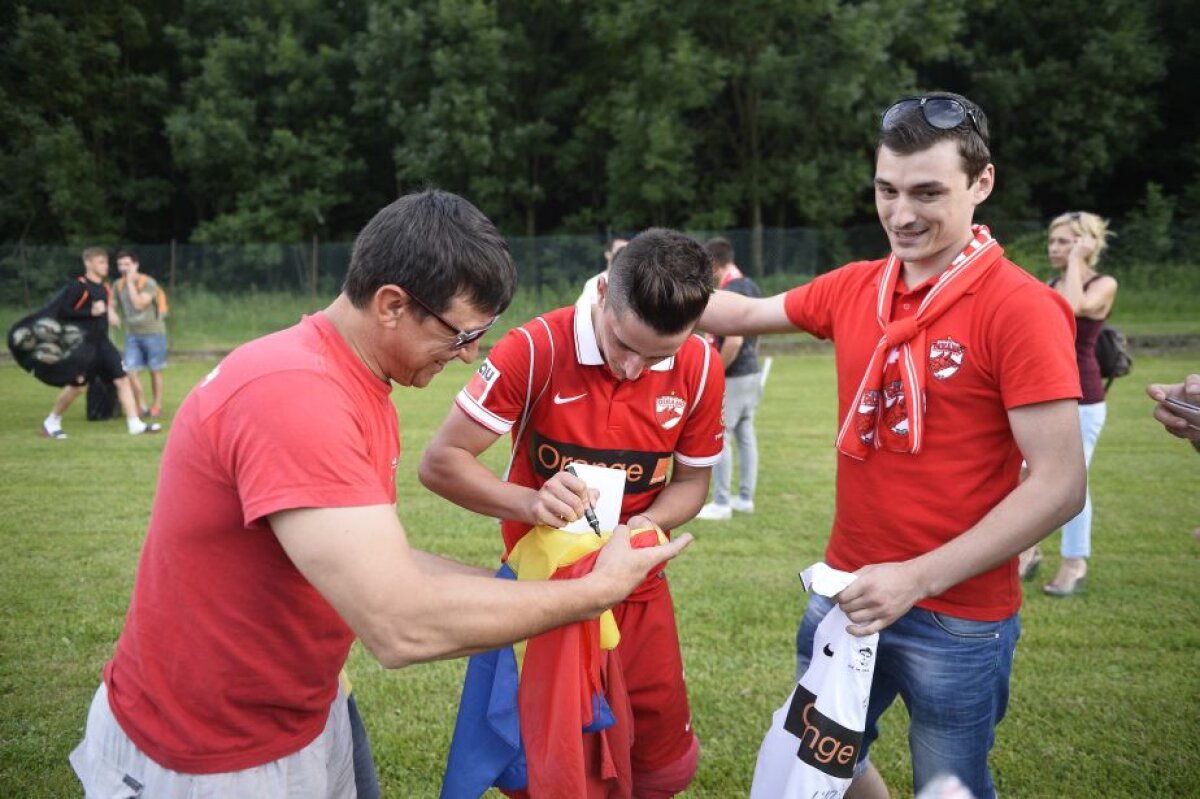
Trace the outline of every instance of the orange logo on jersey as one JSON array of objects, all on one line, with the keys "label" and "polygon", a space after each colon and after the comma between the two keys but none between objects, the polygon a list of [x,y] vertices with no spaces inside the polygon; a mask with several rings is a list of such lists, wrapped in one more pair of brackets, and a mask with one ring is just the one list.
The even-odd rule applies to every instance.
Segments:
[{"label": "orange logo on jersey", "polygon": [[672,457],[663,457],[658,459],[649,482],[652,486],[665,481],[667,478],[669,469],[672,461]]},{"label": "orange logo on jersey", "polygon": [[930,347],[929,358],[929,369],[934,378],[940,380],[946,380],[956,374],[963,364],[966,348],[952,338],[936,339]]},{"label": "orange logo on jersey", "polygon": [[655,404],[655,418],[664,430],[670,430],[679,424],[682,419],[686,405],[682,397],[671,394],[657,397]]}]

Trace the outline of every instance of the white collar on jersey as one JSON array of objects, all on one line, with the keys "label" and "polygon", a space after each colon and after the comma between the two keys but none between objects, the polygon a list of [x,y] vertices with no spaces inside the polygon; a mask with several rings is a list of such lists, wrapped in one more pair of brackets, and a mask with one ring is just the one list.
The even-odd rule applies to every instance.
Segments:
[{"label": "white collar on jersey", "polygon": [[[576,304],[574,318],[574,336],[577,361],[581,364],[591,366],[603,365],[605,361],[600,351],[589,307],[584,308]],[[650,371],[669,371],[674,367],[675,355],[650,367]]]}]

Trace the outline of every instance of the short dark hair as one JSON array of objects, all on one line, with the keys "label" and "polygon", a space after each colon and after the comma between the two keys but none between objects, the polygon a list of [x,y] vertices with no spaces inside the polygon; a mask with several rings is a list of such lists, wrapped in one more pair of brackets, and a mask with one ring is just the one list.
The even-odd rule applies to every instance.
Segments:
[{"label": "short dark hair", "polygon": [[938,129],[926,121],[921,107],[917,104],[898,112],[888,129],[880,129],[875,152],[877,161],[880,147],[886,147],[899,155],[909,155],[926,150],[944,140],[957,141],[958,150],[969,185],[973,184],[991,161],[987,118],[982,109],[964,96],[948,92],[932,92],[921,96],[928,98],[948,98],[960,102],[969,113],[959,125],[947,130]]},{"label": "short dark hair", "polygon": [[127,257],[135,263],[140,263],[139,259],[133,250],[128,249],[121,249],[116,252],[115,260],[119,260],[124,257]]},{"label": "short dark hair", "polygon": [[391,283],[413,291],[436,312],[446,311],[454,297],[460,295],[478,311],[497,315],[510,304],[516,287],[516,270],[509,248],[490,220],[470,202],[452,193],[431,189],[401,197],[379,211],[366,225],[356,239],[343,290],[355,307],[364,308],[380,287]]},{"label": "short dark hair", "polygon": [[635,236],[614,258],[608,274],[605,304],[611,305],[617,314],[631,308],[639,319],[661,334],[674,334],[695,323],[704,311],[712,291],[712,263],[709,254],[696,240],[675,231],[659,228],[651,228]]},{"label": "short dark hair", "polygon": [[714,262],[717,266],[726,266],[734,261],[734,250],[730,242],[726,239],[722,237],[715,237],[708,240],[704,246]]}]

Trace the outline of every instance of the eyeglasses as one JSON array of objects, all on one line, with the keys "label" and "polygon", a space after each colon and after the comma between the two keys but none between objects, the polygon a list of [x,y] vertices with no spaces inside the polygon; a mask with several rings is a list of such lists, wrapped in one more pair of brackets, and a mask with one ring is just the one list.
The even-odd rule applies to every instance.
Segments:
[{"label": "eyeglasses", "polygon": [[428,304],[405,287],[405,293],[413,300],[450,331],[454,333],[455,337],[451,343],[452,349],[459,350],[480,339],[495,323],[499,319],[499,315],[494,316],[489,322],[481,327],[469,330],[464,330],[451,323],[431,308]]},{"label": "eyeglasses", "polygon": [[932,127],[939,130],[952,130],[968,119],[979,134],[983,135],[974,111],[955,98],[936,96],[938,97],[910,97],[901,99],[888,108],[882,115],[881,130],[887,131],[895,127],[902,114],[915,106],[920,108],[926,122]]}]

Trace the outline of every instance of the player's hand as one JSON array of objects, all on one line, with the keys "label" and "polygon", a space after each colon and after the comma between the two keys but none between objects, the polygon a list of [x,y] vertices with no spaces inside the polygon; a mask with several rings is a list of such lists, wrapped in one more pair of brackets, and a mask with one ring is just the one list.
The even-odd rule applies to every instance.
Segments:
[{"label": "player's hand", "polygon": [[905,563],[890,563],[865,566],[856,572],[857,578],[853,583],[833,598],[853,623],[845,629],[853,635],[864,636],[878,632],[889,626],[924,597],[912,570]]},{"label": "player's hand", "polygon": [[[561,470],[541,486],[534,496],[528,518],[534,524],[541,524],[556,528],[561,528],[582,517],[589,497],[589,489],[582,479]],[[591,499],[593,505],[600,494],[594,489],[590,489]]]},{"label": "player's hand", "polygon": [[668,560],[672,559],[692,542],[692,536],[685,532],[668,543],[650,547],[634,548],[630,542],[630,527],[621,523],[614,531],[610,539],[602,549],[591,574],[604,582],[607,608],[616,604],[626,597],[645,580],[646,576]]},{"label": "player's hand", "polygon": [[103,300],[95,300],[91,306],[91,316],[100,316],[105,314],[107,309],[106,302]]},{"label": "player's hand", "polygon": [[1177,414],[1163,402],[1168,398],[1178,399],[1200,406],[1200,374],[1187,375],[1184,382],[1176,384],[1150,384],[1146,389],[1148,396],[1157,402],[1153,415],[1163,426],[1172,435],[1194,442],[1200,441],[1200,431],[1190,425],[1188,420]]}]

